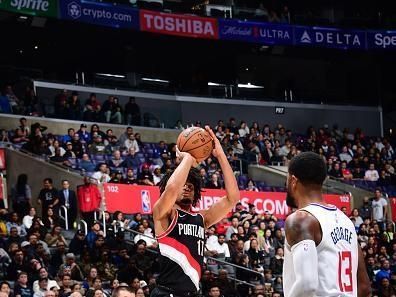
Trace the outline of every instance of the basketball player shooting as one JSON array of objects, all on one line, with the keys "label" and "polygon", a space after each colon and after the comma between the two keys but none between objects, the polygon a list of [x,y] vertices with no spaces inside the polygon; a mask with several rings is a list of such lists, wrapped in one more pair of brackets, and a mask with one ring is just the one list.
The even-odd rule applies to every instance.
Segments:
[{"label": "basketball player shooting", "polygon": [[207,125],[205,128],[214,141],[213,156],[217,158],[224,176],[226,195],[208,209],[195,213],[191,209],[199,201],[201,194],[201,181],[198,170],[193,167],[198,163],[189,153],[177,151],[177,155],[181,161],[173,173],[166,175],[160,182],[160,198],[154,206],[153,211],[154,226],[159,245],[160,255],[160,275],[157,281],[157,287],[153,290],[151,297],[167,296],[174,297],[196,296],[199,289],[199,284],[204,257],[205,235],[205,229],[218,222],[230,212],[239,199],[239,190],[235,177],[219,141],[211,129]]},{"label": "basketball player shooting", "polygon": [[287,196],[286,201],[288,206],[299,209],[286,219],[285,229],[286,233],[285,256],[283,273],[284,297],[339,296],[352,297],[367,297],[370,293],[370,282],[366,270],[362,253],[357,240],[357,236],[354,225],[346,215],[334,206],[324,203],[322,196],[322,185],[327,175],[326,164],[320,156],[311,152],[306,152],[298,155],[292,159],[289,165],[287,180]]}]

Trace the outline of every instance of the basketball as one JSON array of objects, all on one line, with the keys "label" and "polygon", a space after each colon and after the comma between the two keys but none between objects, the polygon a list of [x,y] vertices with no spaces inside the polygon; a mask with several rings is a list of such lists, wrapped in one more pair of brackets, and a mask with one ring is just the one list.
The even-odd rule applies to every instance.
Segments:
[{"label": "basketball", "polygon": [[190,153],[198,162],[202,161],[206,159],[211,155],[213,148],[213,140],[208,132],[202,128],[198,127],[192,127],[184,130],[179,134],[177,141],[177,145],[180,151]]}]

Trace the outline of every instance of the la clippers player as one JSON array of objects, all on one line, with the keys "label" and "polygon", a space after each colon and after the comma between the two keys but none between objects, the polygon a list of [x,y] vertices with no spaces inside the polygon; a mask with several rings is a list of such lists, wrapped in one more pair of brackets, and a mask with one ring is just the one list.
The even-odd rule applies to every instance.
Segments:
[{"label": "la clippers player", "polygon": [[205,229],[221,220],[234,206],[239,200],[239,191],[235,177],[219,141],[208,126],[204,127],[210,134],[214,142],[213,154],[218,160],[223,173],[226,192],[226,196],[206,210],[194,214],[191,209],[200,199],[201,191],[201,179],[197,169],[192,168],[197,162],[190,154],[176,150],[181,162],[174,172],[165,176],[161,181],[160,186],[161,197],[154,206],[153,211],[154,226],[159,245],[161,257],[160,262],[160,275],[157,281],[157,287],[152,291],[151,297],[163,297],[167,296],[180,297],[197,295],[203,262],[205,241]]},{"label": "la clippers player", "polygon": [[292,159],[289,165],[287,181],[287,201],[288,206],[299,209],[287,218],[285,228],[286,232],[285,255],[283,274],[283,281],[285,297],[335,296],[340,297],[365,297],[370,295],[370,284],[361,250],[357,241],[357,236],[354,225],[348,217],[334,206],[324,203],[322,197],[322,186],[327,174],[326,165],[321,156],[311,152],[306,152],[298,155]]}]

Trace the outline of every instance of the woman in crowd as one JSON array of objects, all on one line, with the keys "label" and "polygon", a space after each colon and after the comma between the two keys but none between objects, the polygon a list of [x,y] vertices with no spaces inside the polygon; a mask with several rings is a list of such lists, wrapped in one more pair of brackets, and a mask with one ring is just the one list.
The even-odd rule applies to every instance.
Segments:
[{"label": "woman in crowd", "polygon": [[259,190],[256,186],[254,181],[251,179],[249,179],[247,183],[247,186],[245,190],[248,191],[252,191],[259,192]]},{"label": "woman in crowd", "polygon": [[45,241],[48,245],[50,247],[56,247],[58,242],[62,242],[66,246],[68,245],[66,240],[61,233],[62,229],[59,225],[54,225],[52,229],[51,233],[47,233],[47,234],[45,237]]},{"label": "woman in crowd", "polygon": [[59,225],[59,220],[55,213],[54,212],[52,207],[48,207],[47,214],[43,221],[44,225],[47,229],[53,229],[55,225]]},{"label": "woman in crowd", "polygon": [[359,210],[356,208],[354,208],[351,213],[350,218],[355,220],[354,221],[355,228],[359,228],[362,223],[363,225],[363,220],[360,216],[359,214]]},{"label": "woman in crowd", "polygon": [[25,174],[20,174],[17,179],[17,183],[16,184],[11,190],[11,195],[13,210],[22,218],[27,214],[29,209],[31,206],[31,201],[32,195],[30,186],[28,184],[28,176]]}]

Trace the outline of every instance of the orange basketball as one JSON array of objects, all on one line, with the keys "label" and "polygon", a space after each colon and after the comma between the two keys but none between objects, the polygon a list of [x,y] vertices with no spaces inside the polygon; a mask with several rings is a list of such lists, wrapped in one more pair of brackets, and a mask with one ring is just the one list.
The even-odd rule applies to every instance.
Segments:
[{"label": "orange basketball", "polygon": [[211,155],[213,148],[213,140],[208,132],[202,128],[198,127],[192,127],[184,130],[179,134],[177,141],[177,145],[180,151],[190,153],[198,162],[202,161],[206,159]]}]

